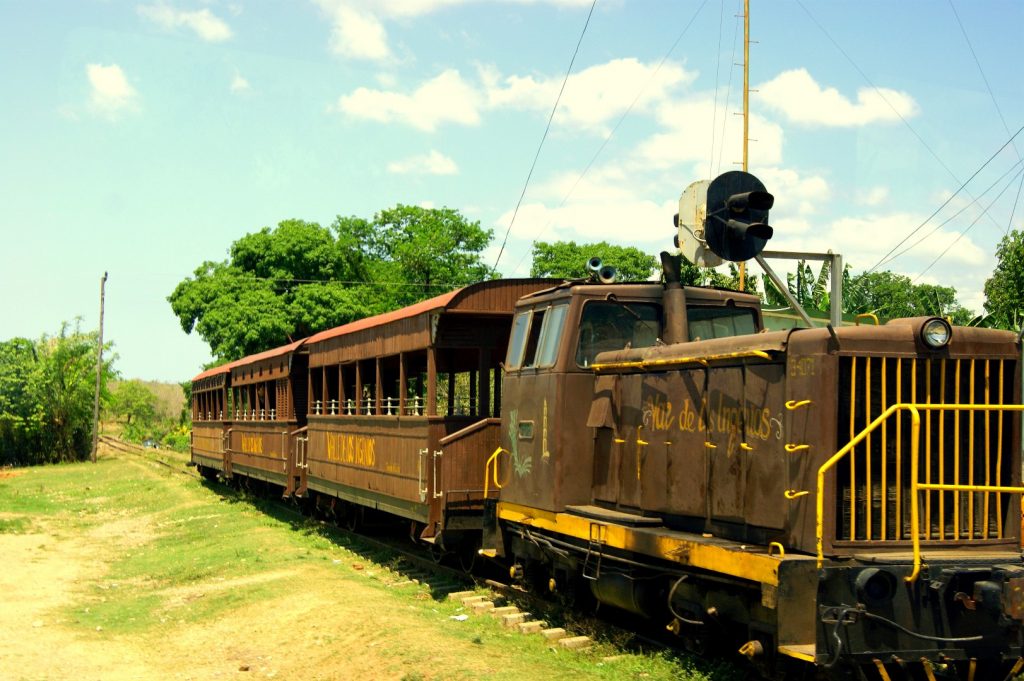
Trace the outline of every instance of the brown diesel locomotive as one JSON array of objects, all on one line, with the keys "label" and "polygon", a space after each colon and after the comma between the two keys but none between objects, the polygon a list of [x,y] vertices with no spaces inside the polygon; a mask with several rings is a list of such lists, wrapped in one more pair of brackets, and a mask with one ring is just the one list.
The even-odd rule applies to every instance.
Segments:
[{"label": "brown diesel locomotive", "polygon": [[[293,493],[351,509],[374,507],[418,522],[422,538],[448,548],[480,547],[480,553],[506,562],[511,574],[553,590],[584,587],[597,601],[653,619],[690,640],[728,643],[766,670],[797,669],[856,678],[1003,678],[1023,668],[1024,566],[1021,557],[1021,340],[1014,332],[956,327],[939,318],[898,319],[883,325],[765,332],[758,297],[742,292],[679,286],[672,259],[663,253],[667,283],[489,281],[201,374],[195,379],[193,461],[209,474],[262,477]],[[745,197],[730,196],[724,206],[707,205],[705,213],[734,212],[725,233],[707,241],[731,254],[760,251],[771,229],[743,221]]]}]

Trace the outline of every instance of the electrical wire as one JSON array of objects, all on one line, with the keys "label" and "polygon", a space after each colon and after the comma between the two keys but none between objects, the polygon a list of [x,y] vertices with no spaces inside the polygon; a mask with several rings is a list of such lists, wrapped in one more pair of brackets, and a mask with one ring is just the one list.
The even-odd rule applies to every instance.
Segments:
[{"label": "electrical wire", "polygon": [[716,52],[716,66],[713,115],[711,123],[711,150],[709,156],[709,168],[708,175],[711,176],[713,172],[713,168],[715,152],[717,124],[717,112],[719,95],[721,56],[722,32],[724,21],[725,0],[720,0],[720,15],[718,39],[718,46]]},{"label": "electrical wire", "polygon": [[[801,0],[795,0],[809,18],[857,72],[871,87],[883,102],[889,107],[905,126],[936,161],[956,182],[960,182],[959,178],[946,164],[895,106],[889,100],[881,89],[877,86],[808,9]],[[882,261],[886,258],[922,227],[926,223],[922,223],[909,234],[883,257]],[[865,272],[870,273],[881,264],[881,260]],[[971,180],[962,184],[959,193]],[[992,217],[986,213],[988,218],[998,225]]]},{"label": "electrical wire", "polygon": [[[595,153],[590,159],[571,187],[563,197],[557,208],[563,207],[569,198],[600,156],[619,128],[634,108],[643,93],[660,71],[664,64],[686,34],[703,8],[707,4],[708,0],[703,1],[672,45],[662,58],[658,65],[638,92],[630,104],[617,121],[610,132],[604,139]],[[542,229],[535,234],[532,240],[534,242],[547,231],[551,224],[550,219]],[[514,269],[518,269],[529,254],[529,250],[522,257]]]},{"label": "electrical wire", "polygon": [[[925,269],[921,271],[913,281],[915,284],[926,273],[968,232],[974,227],[981,218],[984,213],[981,213],[954,239],[952,243],[935,258]],[[989,204],[989,208],[999,199],[1018,177],[1024,175],[1024,168],[1021,168],[1011,179]]]},{"label": "electrical wire", "polygon": [[873,266],[864,272],[869,274],[879,267],[884,262],[888,262],[891,255],[929,222],[957,196],[980,173],[1024,130],[1023,126],[1014,134],[994,153],[952,194],[927,218],[909,233],[898,243],[893,247]]},{"label": "electrical wire", "polygon": [[[721,130],[722,130],[721,137],[723,141],[719,148],[719,156],[717,161],[716,170],[711,176],[715,176],[721,172],[722,161],[725,145],[724,143],[726,127],[729,114],[729,104],[731,97],[731,89],[735,72],[736,62],[736,56],[741,14],[737,14],[734,26],[734,33],[732,53],[730,61],[730,75],[727,87]],[[737,12],[742,11],[738,8]]]},{"label": "electrical wire", "polygon": [[964,205],[952,215],[939,224],[912,244],[898,253],[894,254],[879,265],[883,265],[896,259],[913,250],[928,239],[944,226],[958,217],[981,200],[984,196],[1022,164],[1024,164],[1024,160],[1019,160],[1008,169],[982,192],[976,199]]},{"label": "electrical wire", "polygon": [[[308,279],[272,277],[264,277],[238,272],[223,271],[215,274],[218,276],[228,276],[237,280],[248,281],[261,281],[277,283],[310,284],[316,283],[325,284],[334,284],[348,286],[391,287],[435,288],[447,291],[464,284],[453,284],[449,283],[429,284],[410,282],[391,282],[379,281],[371,282],[363,280]],[[192,279],[193,282],[199,279]]]},{"label": "electrical wire", "polygon": [[542,149],[570,75],[581,44],[590,22],[597,0],[593,0],[583,28],[581,32],[557,97],[548,119],[545,129],[539,144],[522,190],[506,232],[500,249],[492,269],[492,275],[495,273],[505,248],[513,225],[524,198]]},{"label": "electrical wire", "polygon": [[[954,5],[953,0],[949,0],[949,5],[958,24],[988,92],[1003,125],[1006,133],[1010,135],[1010,130],[1004,115],[991,87],[983,68],[967,32]],[[1024,176],[1022,176],[1022,181],[1018,188],[1017,197],[1011,210],[1006,227],[1005,234],[1009,233],[1020,197],[1021,189],[1024,185]],[[1014,148],[1019,160],[1021,157],[1020,152],[1014,143]]]}]

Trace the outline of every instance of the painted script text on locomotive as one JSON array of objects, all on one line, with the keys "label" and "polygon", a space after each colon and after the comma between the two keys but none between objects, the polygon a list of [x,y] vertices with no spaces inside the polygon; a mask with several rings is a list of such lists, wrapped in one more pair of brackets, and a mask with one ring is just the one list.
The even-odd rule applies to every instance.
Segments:
[{"label": "painted script text on locomotive", "polygon": [[711,405],[705,397],[699,405],[694,405],[690,398],[685,399],[682,407],[676,410],[671,402],[659,398],[649,399],[645,405],[644,416],[645,425],[656,430],[665,431],[675,429],[686,432],[702,432],[706,430],[721,433],[736,433],[744,424],[747,435],[766,441],[771,433],[771,413],[769,409],[756,406],[748,402],[744,407],[723,405],[723,394],[712,395]]},{"label": "painted script text on locomotive", "polygon": [[376,462],[375,451],[375,438],[365,436],[328,433],[326,437],[326,449],[327,459],[333,462],[349,464],[365,467],[374,467]]},{"label": "painted script text on locomotive", "polygon": [[253,435],[249,436],[243,435],[241,439],[241,451],[245,453],[256,454],[263,454],[264,450],[263,439],[262,435]]}]

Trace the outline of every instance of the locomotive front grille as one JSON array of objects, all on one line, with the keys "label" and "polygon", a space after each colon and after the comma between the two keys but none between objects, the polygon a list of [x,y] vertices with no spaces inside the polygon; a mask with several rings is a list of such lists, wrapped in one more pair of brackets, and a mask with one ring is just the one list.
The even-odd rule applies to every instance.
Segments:
[{"label": "locomotive front grille", "polygon": [[[978,487],[1003,487],[1015,484],[1013,427],[1017,414],[984,407],[1012,404],[1016,361],[1009,359],[934,359],[848,356],[839,358],[838,449],[852,441],[889,407],[898,404],[979,406],[980,410],[921,408],[917,464],[918,483]],[[912,540],[912,417],[909,411],[897,411],[867,434],[834,469],[836,484],[836,542],[908,542]],[[932,490],[918,490],[918,541],[968,543],[1003,540],[1018,535],[1010,515],[1012,494],[992,491]]]}]

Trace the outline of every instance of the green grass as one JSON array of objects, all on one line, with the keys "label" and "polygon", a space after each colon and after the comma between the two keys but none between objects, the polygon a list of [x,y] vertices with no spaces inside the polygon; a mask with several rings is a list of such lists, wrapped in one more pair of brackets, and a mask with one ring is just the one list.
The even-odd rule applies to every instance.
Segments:
[{"label": "green grass", "polygon": [[10,518],[0,518],[0,534],[25,534],[31,532],[34,525],[29,517],[12,517]]},{"label": "green grass", "polygon": [[[374,563],[367,545],[286,509],[216,485],[205,485],[181,473],[127,454],[97,462],[40,467],[0,481],[0,533],[43,532],[61,540],[84,542],[102,552],[102,570],[81,580],[73,604],[64,608],[61,619],[87,641],[116,636],[158,641],[179,626],[205,626],[238,609],[300,595],[297,590],[315,588],[316,580],[351,580],[401,614],[401,628],[437,635],[437,646],[410,647],[403,636],[382,634],[374,653],[388,661],[384,674],[409,680],[439,678],[436,656],[452,645],[479,651],[444,660],[444,678],[722,679],[732,677],[713,666],[696,666],[692,660],[672,654],[627,655],[606,663],[602,657],[622,655],[621,648],[604,641],[585,654],[548,648],[538,637],[512,633],[493,618],[475,616],[463,622],[451,618],[464,612],[458,603],[433,599],[420,587],[391,588],[386,584],[399,578],[388,566]],[[339,633],[323,632],[325,644],[342,639]]]}]

